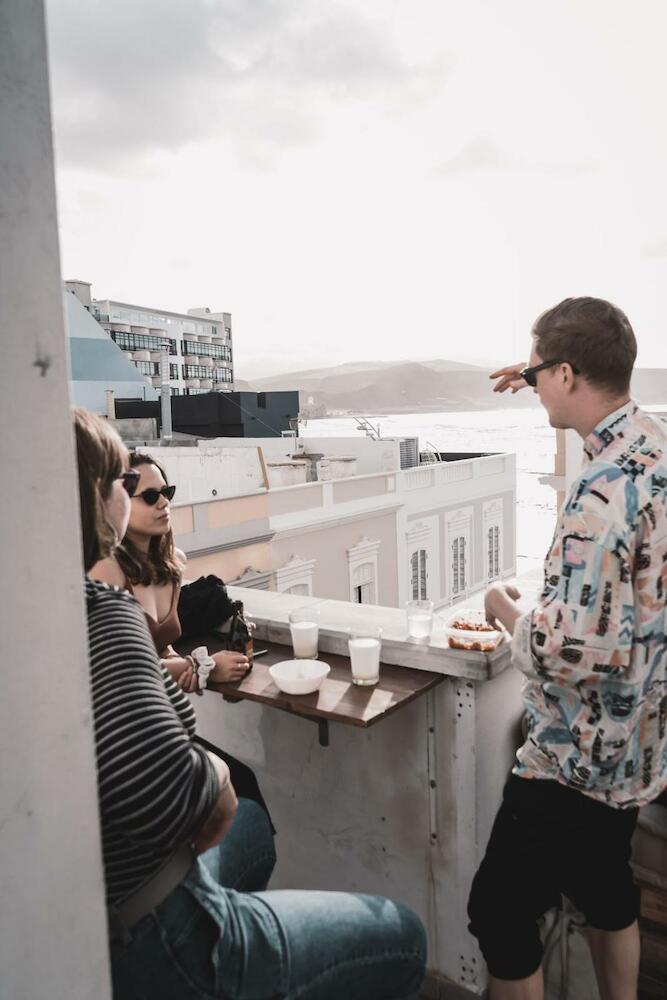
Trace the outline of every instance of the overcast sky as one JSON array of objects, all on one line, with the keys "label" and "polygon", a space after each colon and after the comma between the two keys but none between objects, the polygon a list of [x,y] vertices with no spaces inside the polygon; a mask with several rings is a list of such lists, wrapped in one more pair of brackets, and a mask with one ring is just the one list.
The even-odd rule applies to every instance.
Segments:
[{"label": "overcast sky", "polygon": [[482,363],[524,358],[530,324],[538,313],[567,295],[593,294],[611,298],[627,311],[638,335],[641,365],[667,365],[667,112],[667,5],[661,0],[560,0],[354,0],[47,0],[63,275],[92,281],[94,295],[180,311],[203,305],[233,313],[238,373],[244,377],[327,362],[438,357]]}]

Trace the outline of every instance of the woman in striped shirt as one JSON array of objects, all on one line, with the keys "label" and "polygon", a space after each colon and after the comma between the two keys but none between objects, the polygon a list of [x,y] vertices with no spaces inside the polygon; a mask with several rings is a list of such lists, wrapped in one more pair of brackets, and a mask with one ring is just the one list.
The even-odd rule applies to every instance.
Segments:
[{"label": "woman in striped shirt", "polygon": [[[226,764],[193,742],[195,722],[191,703],[159,661],[143,612],[132,594],[86,578],[86,593],[92,694],[103,848],[111,942],[111,962],[115,1000],[201,1000],[218,997],[222,1000],[286,998],[324,1000],[345,995],[347,999],[405,1000],[418,994],[425,966],[425,935],[419,919],[405,907],[382,898],[330,892],[264,892],[275,858],[267,815],[253,802],[237,804]],[[110,552],[116,539],[124,536],[137,477],[130,469],[126,449],[108,423],[80,409],[75,414],[85,572]]]},{"label": "woman in striped shirt", "polygon": [[[182,634],[178,610],[179,596],[187,558],[174,544],[170,504],[177,487],[168,484],[165,470],[150,454],[134,452],[130,457],[130,467],[137,472],[138,479],[130,505],[130,514],[127,529],[122,540],[109,555],[95,564],[88,574],[91,579],[125,589],[135,596],[144,611],[148,627],[163,665],[181,688],[188,693],[202,694],[192,657],[182,656],[172,648]],[[245,763],[212,744],[199,739],[201,743],[223,760],[229,768],[232,783],[239,794],[258,803],[269,814],[253,770]],[[221,650],[210,655],[215,664],[208,679],[220,682],[241,680],[249,670],[249,660],[243,652]]]}]

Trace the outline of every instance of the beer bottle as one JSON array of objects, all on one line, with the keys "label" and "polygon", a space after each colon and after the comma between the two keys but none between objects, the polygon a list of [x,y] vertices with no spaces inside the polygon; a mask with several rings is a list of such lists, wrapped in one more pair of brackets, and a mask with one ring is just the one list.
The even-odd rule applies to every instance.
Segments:
[{"label": "beer bottle", "polygon": [[252,634],[244,614],[244,607],[242,601],[232,601],[233,610],[232,619],[229,636],[229,649],[235,651],[243,653],[247,656],[249,663],[248,673],[252,669],[253,663],[253,641]]}]

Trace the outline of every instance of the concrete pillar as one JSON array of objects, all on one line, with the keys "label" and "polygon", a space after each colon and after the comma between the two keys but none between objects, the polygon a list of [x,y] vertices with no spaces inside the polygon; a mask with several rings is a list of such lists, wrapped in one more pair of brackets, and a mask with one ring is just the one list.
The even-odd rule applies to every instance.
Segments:
[{"label": "concrete pillar", "polygon": [[100,838],[85,625],[75,467],[68,384],[69,374],[59,262],[43,0],[0,0],[0,215],[3,237],[0,243],[0,327],[4,360],[0,368],[0,426],[2,430],[2,490],[0,494],[0,612],[2,643],[0,729],[0,994],[12,1000],[106,1000],[110,995]]},{"label": "concrete pillar", "polygon": [[173,436],[172,431],[171,395],[170,378],[170,357],[167,351],[161,355],[160,364],[161,386],[160,394],[161,404],[161,440],[165,442],[171,441]]},{"label": "concrete pillar", "polygon": [[105,390],[106,402],[106,415],[109,420],[115,420],[116,418],[115,405],[114,390],[110,389]]}]

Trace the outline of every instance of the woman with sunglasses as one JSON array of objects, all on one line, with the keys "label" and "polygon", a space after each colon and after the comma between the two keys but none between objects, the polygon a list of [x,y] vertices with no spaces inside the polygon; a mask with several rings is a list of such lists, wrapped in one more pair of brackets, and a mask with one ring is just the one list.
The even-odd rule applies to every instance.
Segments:
[{"label": "woman with sunglasses", "polygon": [[[142,606],[157,649],[167,668],[179,685],[189,692],[197,691],[197,679],[191,658],[178,656],[172,645],[182,635],[178,614],[178,600],[187,558],[174,545],[170,514],[170,502],[174,497],[176,486],[168,485],[164,469],[148,454],[133,453],[130,458],[131,469],[126,476],[131,496],[130,518],[125,536],[111,555],[94,566],[90,575],[94,579],[129,590]],[[250,665],[243,653],[222,651],[212,654],[215,664],[209,679],[220,682],[241,680]]]},{"label": "woman with sunglasses", "polygon": [[[129,593],[86,578],[85,587],[93,719],[114,1000],[163,1000],[184,996],[194,1000],[276,1000],[333,1000],[343,995],[348,1000],[410,1000],[418,995],[424,976],[426,945],[422,924],[409,909],[382,897],[319,891],[264,891],[276,859],[267,819],[255,804],[237,800],[225,763],[194,742],[195,718],[192,704],[160,663],[142,609]],[[110,555],[118,538],[125,535],[136,478],[128,474],[129,455],[109,423],[81,409],[75,415],[84,572]]]}]

